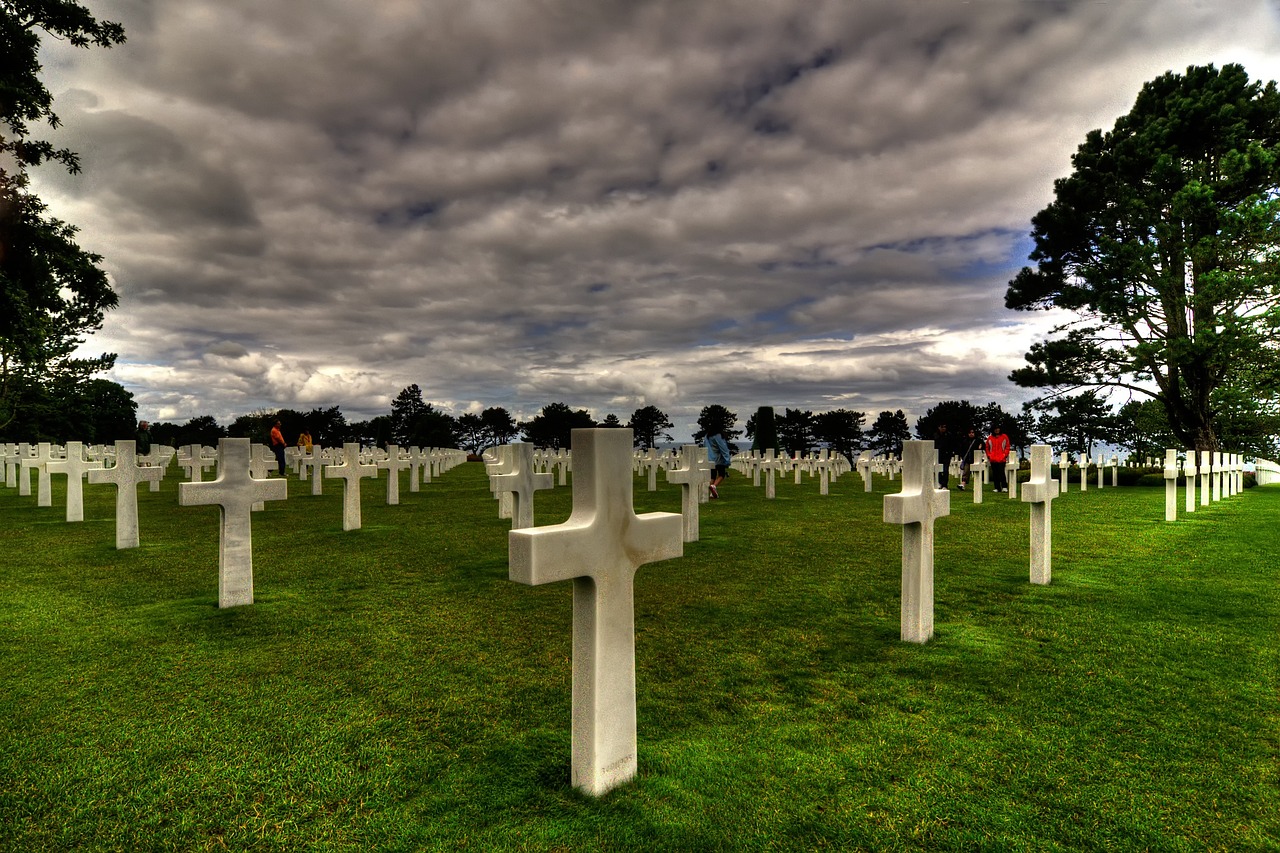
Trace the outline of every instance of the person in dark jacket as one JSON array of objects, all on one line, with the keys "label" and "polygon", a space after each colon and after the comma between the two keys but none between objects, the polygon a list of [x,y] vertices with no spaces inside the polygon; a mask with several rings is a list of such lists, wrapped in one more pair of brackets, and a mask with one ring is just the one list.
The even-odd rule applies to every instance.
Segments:
[{"label": "person in dark jacket", "polygon": [[955,453],[955,445],[952,437],[948,432],[947,424],[943,423],[938,425],[933,441],[939,462],[942,468],[939,474],[939,489],[949,489],[949,469],[951,461]]}]

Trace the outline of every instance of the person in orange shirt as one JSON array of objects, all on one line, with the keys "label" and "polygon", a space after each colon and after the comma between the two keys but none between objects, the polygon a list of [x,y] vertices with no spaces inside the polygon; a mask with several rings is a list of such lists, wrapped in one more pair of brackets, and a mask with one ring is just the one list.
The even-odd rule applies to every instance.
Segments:
[{"label": "person in orange shirt", "polygon": [[281,431],[281,421],[277,419],[272,428],[270,434],[270,443],[278,463],[278,472],[280,476],[286,476],[285,450],[286,444]]},{"label": "person in orange shirt", "polygon": [[998,423],[992,423],[992,430],[985,443],[985,452],[988,460],[994,491],[999,492],[1008,492],[1008,484],[1005,469],[1011,449],[1010,439]]}]

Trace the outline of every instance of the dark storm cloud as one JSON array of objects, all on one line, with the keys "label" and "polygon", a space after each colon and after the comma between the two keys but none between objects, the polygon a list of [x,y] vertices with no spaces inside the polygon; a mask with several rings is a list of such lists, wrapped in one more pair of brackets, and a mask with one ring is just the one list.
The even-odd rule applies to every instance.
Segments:
[{"label": "dark storm cloud", "polygon": [[749,411],[762,402],[789,407],[922,410],[943,398],[1014,403],[1024,396],[1003,379],[1044,327],[1043,319],[1004,311],[1003,286],[1025,260],[1030,216],[1045,205],[1083,135],[1126,111],[1143,81],[1194,62],[1243,61],[1256,78],[1278,76],[1261,58],[1276,47],[1274,17],[1252,5],[988,2],[379,2],[110,2],[94,12],[126,24],[130,42],[111,51],[74,51],[52,44],[45,63],[65,122],[63,137],[86,157],[83,177],[38,176],[41,189],[106,262],[123,301],[93,345],[122,353],[117,372],[152,419],[235,415],[256,407],[340,404],[358,417],[385,412],[398,389],[416,381],[431,401],[456,411],[500,404],[523,416],[554,400],[623,416],[652,402],[686,425],[710,401]]}]

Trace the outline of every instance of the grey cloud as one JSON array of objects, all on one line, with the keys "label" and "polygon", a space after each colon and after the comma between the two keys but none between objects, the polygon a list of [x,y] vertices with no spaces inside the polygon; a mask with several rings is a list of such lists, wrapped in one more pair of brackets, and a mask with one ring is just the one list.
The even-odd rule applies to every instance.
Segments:
[{"label": "grey cloud", "polygon": [[890,2],[557,2],[497,5],[468,2],[194,2],[167,4],[104,0],[100,15],[125,21],[131,41],[113,51],[50,51],[48,65],[59,84],[66,138],[87,155],[83,178],[40,178],[93,249],[104,254],[123,301],[93,345],[121,352],[129,384],[146,406],[171,408],[205,400],[211,414],[274,405],[344,404],[377,415],[411,381],[441,405],[499,405],[530,413],[553,400],[627,416],[627,405],[656,400],[680,423],[710,401],[752,410],[758,399],[805,408],[910,409],[946,398],[1015,400],[1020,393],[1003,379],[1036,329],[1002,308],[1003,285],[1019,266],[1030,216],[1045,204],[1083,134],[1126,110],[1142,81],[1230,48],[1247,19],[1249,41],[1265,53],[1275,34],[1245,2],[1214,9],[1188,0],[1153,9],[1141,4]]}]

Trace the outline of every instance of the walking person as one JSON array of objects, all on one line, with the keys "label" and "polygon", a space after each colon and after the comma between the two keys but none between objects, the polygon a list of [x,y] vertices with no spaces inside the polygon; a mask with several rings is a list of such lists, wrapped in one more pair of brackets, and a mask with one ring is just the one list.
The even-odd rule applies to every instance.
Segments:
[{"label": "walking person", "polygon": [[731,462],[731,453],[727,443],[722,434],[717,432],[706,436],[705,442],[709,461],[713,468],[709,491],[710,497],[714,499],[718,498],[718,486],[727,476],[729,466]]}]

